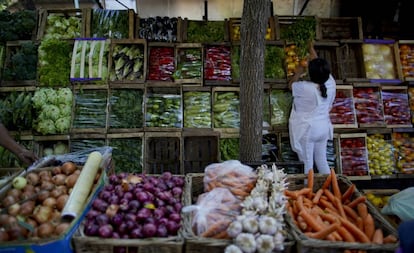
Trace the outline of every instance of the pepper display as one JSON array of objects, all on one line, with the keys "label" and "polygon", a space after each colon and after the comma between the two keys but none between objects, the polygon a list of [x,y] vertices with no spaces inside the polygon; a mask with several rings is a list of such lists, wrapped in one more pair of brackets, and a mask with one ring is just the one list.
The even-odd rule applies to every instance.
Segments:
[{"label": "pepper display", "polygon": [[149,73],[148,78],[149,80],[168,81],[172,81],[172,76],[175,70],[175,66],[174,49],[173,47],[151,47],[149,57]]}]

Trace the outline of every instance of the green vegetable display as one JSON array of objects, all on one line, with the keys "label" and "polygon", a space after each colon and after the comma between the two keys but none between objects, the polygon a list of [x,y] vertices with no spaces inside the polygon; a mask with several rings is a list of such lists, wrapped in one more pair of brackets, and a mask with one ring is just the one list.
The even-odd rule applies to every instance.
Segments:
[{"label": "green vegetable display", "polygon": [[0,11],[0,41],[2,42],[20,40],[30,40],[36,27],[37,12],[32,10],[22,10],[14,12],[11,12],[7,10],[2,10],[4,11]]},{"label": "green vegetable display", "polygon": [[235,80],[239,79],[240,77],[240,46],[233,46],[232,48],[231,55],[232,73],[232,79]]},{"label": "green vegetable display", "polygon": [[134,44],[124,45],[126,44],[118,44],[113,47],[112,56],[112,64],[109,78],[111,81],[122,80],[127,80],[131,81],[133,80],[142,79],[144,74],[144,45]]},{"label": "green vegetable display", "polygon": [[60,88],[56,89],[52,88],[37,88],[32,98],[33,106],[36,111],[37,118],[33,122],[33,127],[35,131],[44,135],[53,134],[63,134],[68,132],[71,126],[71,119],[73,99],[73,94],[70,88]]},{"label": "green vegetable display", "polygon": [[[4,147],[0,146],[0,167],[3,168],[21,168],[23,165],[21,161],[12,153]],[[33,148],[33,143],[30,141],[20,141],[16,139],[17,142],[28,149],[28,150],[32,150]]]},{"label": "green vegetable display", "polygon": [[189,20],[187,28],[187,42],[199,43],[203,43],[220,42],[225,40],[225,21],[199,21]]},{"label": "green vegetable display", "polygon": [[202,56],[201,49],[186,48],[184,49],[178,50],[176,71],[174,72],[173,77],[175,79],[201,79],[202,69],[203,64],[202,60]]},{"label": "green vegetable display", "polygon": [[75,94],[75,105],[73,125],[74,128],[105,128],[106,126],[107,95],[107,91],[99,90],[84,90]]},{"label": "green vegetable display", "polygon": [[141,173],[143,164],[142,158],[143,154],[142,145],[142,138],[120,138],[118,139],[110,139],[108,145],[113,147],[112,155],[115,163],[116,164],[115,169],[116,173],[120,172]]},{"label": "green vegetable display", "polygon": [[46,86],[50,87],[61,86],[67,87],[66,86],[70,85],[69,77],[70,75],[70,62],[72,50],[71,46],[68,41],[64,40],[56,39],[43,39],[38,49],[39,62],[38,66],[39,86]]},{"label": "green vegetable display", "polygon": [[10,93],[3,93],[0,100],[0,119],[7,129],[12,130],[31,130],[33,117],[32,102],[31,103],[32,96],[32,92],[19,92],[15,91]]},{"label": "green vegetable display", "polygon": [[113,38],[117,39],[128,38],[129,34],[129,15],[127,10],[118,10],[96,9],[92,9],[92,20],[91,29],[92,37],[99,38]]},{"label": "green vegetable display", "polygon": [[75,43],[73,47],[72,60],[72,64],[70,70],[70,81],[96,81],[97,84],[102,83],[103,84],[108,77],[108,63],[109,41],[102,39],[76,39]]},{"label": "green vegetable display", "polygon": [[176,94],[150,94],[147,98],[146,107],[146,121],[145,125],[148,127],[169,127],[178,128],[182,127],[181,101],[181,96]]},{"label": "green vegetable display", "polygon": [[77,38],[81,36],[82,22],[82,17],[78,16],[69,16],[63,15],[56,13],[52,13],[47,16],[46,27],[43,38],[41,39],[72,39]]},{"label": "green vegetable display", "polygon": [[88,149],[95,149],[93,148],[105,146],[105,139],[72,139],[70,143],[70,152],[74,152],[81,151]]},{"label": "green vegetable display", "polygon": [[110,111],[109,124],[110,128],[139,128],[143,127],[143,90],[118,89],[120,90],[112,90],[112,94],[110,98]]},{"label": "green vegetable display", "polygon": [[271,125],[284,125],[288,123],[288,121],[292,104],[292,97],[291,92],[290,92],[286,90],[272,90],[270,95],[271,111],[272,112],[271,117]]},{"label": "green vegetable display", "polygon": [[297,46],[298,52],[298,57],[301,59],[307,55],[308,51],[308,43],[314,40],[316,36],[316,19],[313,17],[306,17],[298,19],[290,25],[286,27],[281,28],[280,34],[281,39],[287,40],[289,42],[293,43]]},{"label": "green vegetable display", "polygon": [[183,97],[184,95],[184,127],[193,128],[211,128],[211,92],[206,92],[192,91],[190,92],[184,92]]},{"label": "green vegetable display", "polygon": [[219,144],[220,156],[222,161],[231,160],[238,160],[239,158],[239,138],[222,138],[220,139],[219,140]]},{"label": "green vegetable display", "polygon": [[214,93],[213,110],[213,124],[215,128],[238,128],[240,124],[239,105],[239,97],[238,92],[230,91],[224,92],[218,92]]},{"label": "green vegetable display", "polygon": [[5,59],[5,64],[2,79],[7,81],[30,80],[36,80],[36,75],[37,63],[38,59],[37,46],[34,42],[30,41],[25,41],[20,43],[20,46],[9,46],[9,54],[7,59]]}]

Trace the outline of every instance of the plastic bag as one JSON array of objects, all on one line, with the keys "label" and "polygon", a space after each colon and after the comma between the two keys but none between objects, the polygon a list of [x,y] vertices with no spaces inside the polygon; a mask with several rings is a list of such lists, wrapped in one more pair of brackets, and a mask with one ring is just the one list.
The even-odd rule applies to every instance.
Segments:
[{"label": "plastic bag", "polygon": [[391,196],[387,204],[381,209],[381,213],[387,215],[394,215],[398,216],[402,221],[414,220],[414,187],[409,187]]},{"label": "plastic bag", "polygon": [[203,180],[204,186],[204,191],[207,192],[217,187],[223,187],[228,189],[236,196],[242,199],[250,194],[250,192],[254,187],[256,182],[257,176],[253,169],[237,160],[230,160],[220,163],[215,163],[208,165],[205,169],[205,175]]},{"label": "plastic bag", "polygon": [[241,206],[241,200],[236,197],[226,188],[218,187],[209,192],[202,193],[198,197],[196,204],[183,207],[182,212],[193,212],[191,225],[194,233],[204,237],[212,237],[227,229],[232,220],[240,214]]}]

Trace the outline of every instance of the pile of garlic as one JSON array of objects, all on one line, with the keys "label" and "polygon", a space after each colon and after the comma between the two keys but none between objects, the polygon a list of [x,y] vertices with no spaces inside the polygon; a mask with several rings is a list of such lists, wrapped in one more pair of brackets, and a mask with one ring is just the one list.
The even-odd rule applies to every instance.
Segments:
[{"label": "pile of garlic", "polygon": [[267,165],[263,165],[257,168],[258,179],[255,186],[248,197],[246,197],[242,203],[242,209],[241,213],[229,226],[227,230],[228,235],[233,238],[233,243],[226,247],[225,253],[269,253],[275,250],[280,251],[284,250],[284,242],[287,234],[285,228],[284,215],[286,211],[286,205],[287,199],[284,194],[284,190],[287,189],[286,174],[283,169],[278,169],[274,163],[270,169]]}]

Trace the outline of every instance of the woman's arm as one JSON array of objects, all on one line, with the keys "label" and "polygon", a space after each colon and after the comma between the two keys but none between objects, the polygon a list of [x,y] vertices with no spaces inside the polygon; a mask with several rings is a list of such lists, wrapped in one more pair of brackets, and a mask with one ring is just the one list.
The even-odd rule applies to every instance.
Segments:
[{"label": "woman's arm", "polygon": [[6,128],[1,122],[0,125],[0,145],[4,147],[17,156],[21,161],[27,165],[29,165],[36,161],[37,159],[36,155],[19,144],[10,136],[10,134]]},{"label": "woman's arm", "polygon": [[294,74],[290,79],[288,83],[288,87],[291,91],[293,83],[297,81],[298,81],[305,71],[305,67],[304,67],[300,65],[298,65],[295,70],[294,73]]}]

